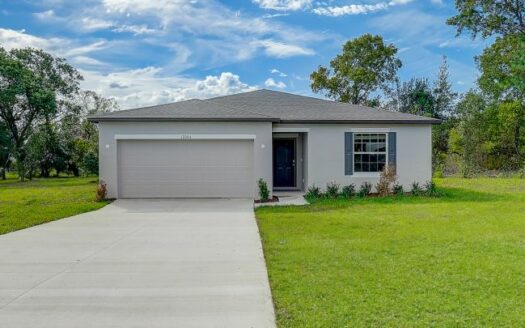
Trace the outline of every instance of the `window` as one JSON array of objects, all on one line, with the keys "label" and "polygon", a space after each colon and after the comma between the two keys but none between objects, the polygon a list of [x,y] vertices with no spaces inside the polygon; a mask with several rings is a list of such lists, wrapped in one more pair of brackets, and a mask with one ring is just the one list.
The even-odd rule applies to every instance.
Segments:
[{"label": "window", "polygon": [[371,133],[356,133],[354,136],[354,172],[381,172],[386,164],[387,151],[386,140],[386,134],[384,133],[375,134]]}]

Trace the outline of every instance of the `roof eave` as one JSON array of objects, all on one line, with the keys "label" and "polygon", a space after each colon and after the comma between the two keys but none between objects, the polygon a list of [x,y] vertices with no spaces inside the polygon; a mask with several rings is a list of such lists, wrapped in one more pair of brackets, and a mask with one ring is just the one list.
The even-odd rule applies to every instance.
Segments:
[{"label": "roof eave", "polygon": [[276,118],[172,118],[136,117],[88,117],[87,120],[93,123],[106,122],[145,122],[143,121],[152,122],[162,122],[166,121],[173,122],[273,122],[278,123],[280,120]]},{"label": "roof eave", "polygon": [[284,119],[279,121],[280,123],[293,124],[422,124],[429,125],[427,124],[435,125],[440,124],[443,122],[438,119],[431,119],[409,120],[404,120],[400,119],[396,120],[384,120],[386,119],[378,120],[288,120]]}]

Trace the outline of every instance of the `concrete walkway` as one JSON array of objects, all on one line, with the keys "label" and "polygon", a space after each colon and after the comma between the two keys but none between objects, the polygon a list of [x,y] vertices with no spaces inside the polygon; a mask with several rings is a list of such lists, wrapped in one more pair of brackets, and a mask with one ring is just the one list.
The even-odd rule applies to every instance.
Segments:
[{"label": "concrete walkway", "polygon": [[77,327],[274,327],[274,314],[265,265],[251,200],[119,200],[103,209],[0,236],[0,327],[47,327],[52,328]]}]

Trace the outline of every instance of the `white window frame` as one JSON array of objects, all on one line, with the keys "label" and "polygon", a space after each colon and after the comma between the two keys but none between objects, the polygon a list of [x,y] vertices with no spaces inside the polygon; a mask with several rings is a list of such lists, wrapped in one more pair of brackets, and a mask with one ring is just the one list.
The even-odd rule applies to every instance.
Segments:
[{"label": "white window frame", "polygon": [[[361,131],[357,132],[354,132],[354,135],[352,139],[352,153],[353,175],[357,177],[377,177],[380,175],[381,171],[364,172],[360,171],[356,171],[356,163],[355,159],[356,155],[370,154],[374,155],[381,154],[385,154],[385,166],[388,165],[389,161],[388,151],[389,147],[389,142],[388,138],[389,136],[388,132],[366,131]],[[375,134],[380,135],[380,134],[385,136],[385,152],[356,152],[355,150],[356,138],[357,134]]]}]

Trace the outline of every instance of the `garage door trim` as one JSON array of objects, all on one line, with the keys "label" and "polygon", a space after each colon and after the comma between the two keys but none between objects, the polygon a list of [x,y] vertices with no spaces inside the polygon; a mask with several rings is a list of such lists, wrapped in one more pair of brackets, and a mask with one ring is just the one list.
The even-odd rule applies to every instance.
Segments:
[{"label": "garage door trim", "polygon": [[[255,193],[254,178],[254,140],[250,138],[246,139],[219,139],[123,139],[117,140],[117,177],[117,193],[119,198],[204,198],[253,198]],[[191,195],[166,195],[159,194],[154,196],[145,194],[143,195],[123,195],[123,184],[124,180],[122,174],[122,152],[123,142],[127,143],[132,142],[167,142],[176,144],[181,143],[181,145],[190,145],[194,143],[211,142],[232,142],[236,143],[240,142],[249,144],[250,146],[251,159],[249,161],[251,164],[251,170],[250,177],[245,181],[250,181],[245,186],[249,186],[247,190],[241,194],[235,195],[230,194],[226,195],[199,195],[195,194]],[[147,159],[152,157],[143,157]],[[212,180],[210,183],[216,182]]]},{"label": "garage door trim", "polygon": [[257,136],[248,134],[116,134],[115,137],[116,140],[255,140]]}]

